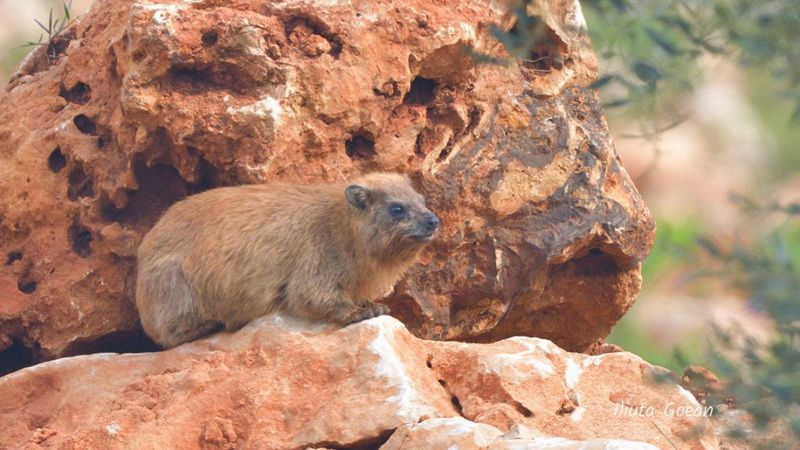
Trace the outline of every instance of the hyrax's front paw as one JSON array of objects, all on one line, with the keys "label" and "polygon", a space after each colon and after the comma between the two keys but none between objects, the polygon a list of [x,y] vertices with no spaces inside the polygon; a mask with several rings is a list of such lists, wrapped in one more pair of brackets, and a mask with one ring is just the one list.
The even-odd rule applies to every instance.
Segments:
[{"label": "hyrax's front paw", "polygon": [[350,314],[345,321],[346,324],[350,324],[373,318],[389,313],[391,309],[387,306],[382,304],[372,304],[371,306],[359,308]]}]

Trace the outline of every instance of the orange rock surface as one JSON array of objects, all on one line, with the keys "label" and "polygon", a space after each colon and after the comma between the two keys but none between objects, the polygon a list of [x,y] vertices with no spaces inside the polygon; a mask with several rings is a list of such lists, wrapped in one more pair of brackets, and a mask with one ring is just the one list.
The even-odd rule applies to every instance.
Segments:
[{"label": "orange rock surface", "polygon": [[314,325],[279,316],[267,316],[234,333],[222,333],[163,352],[121,355],[107,353],[66,358],[44,363],[0,378],[0,440],[10,448],[112,449],[117,448],[285,448],[371,446],[389,449],[406,448],[544,448],[717,448],[717,443],[701,407],[688,392],[673,382],[656,382],[652,376],[659,371],[628,352],[590,356],[563,351],[545,339],[517,337],[487,345],[419,340],[394,318],[384,316],[343,328]]}]

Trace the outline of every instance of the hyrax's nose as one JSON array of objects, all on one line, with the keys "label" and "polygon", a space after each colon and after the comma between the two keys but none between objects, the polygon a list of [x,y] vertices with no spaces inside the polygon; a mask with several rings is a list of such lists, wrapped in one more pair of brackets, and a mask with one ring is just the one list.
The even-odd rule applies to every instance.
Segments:
[{"label": "hyrax's nose", "polygon": [[432,231],[436,230],[439,226],[440,225],[440,221],[437,216],[430,212],[426,212],[428,213],[425,213],[425,224],[428,230]]}]

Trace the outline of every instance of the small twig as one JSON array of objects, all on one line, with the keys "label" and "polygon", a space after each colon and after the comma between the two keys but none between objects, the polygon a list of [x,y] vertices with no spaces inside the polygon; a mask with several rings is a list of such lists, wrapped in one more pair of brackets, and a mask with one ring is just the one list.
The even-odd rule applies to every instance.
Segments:
[{"label": "small twig", "polygon": [[669,443],[673,449],[677,450],[677,448],[673,442],[667,436],[656,424],[653,420],[648,418],[648,419],[651,423],[657,430]]}]

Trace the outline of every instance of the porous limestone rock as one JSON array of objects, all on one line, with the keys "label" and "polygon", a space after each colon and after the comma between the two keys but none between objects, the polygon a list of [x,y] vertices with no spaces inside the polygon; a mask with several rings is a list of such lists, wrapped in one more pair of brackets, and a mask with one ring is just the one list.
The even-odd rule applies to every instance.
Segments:
[{"label": "porous limestone rock", "polygon": [[319,0],[253,1],[97,0],[90,12],[29,56],[0,95],[0,337],[0,373],[54,357],[96,352],[146,350],[132,301],[136,246],[167,206],[187,195],[218,185],[285,180],[303,183],[340,181],[374,169],[407,172],[443,223],[440,235],[385,301],[417,337],[455,339],[489,342],[515,335],[546,337],[570,350],[583,351],[605,337],[634,300],[640,289],[640,263],[652,245],[654,222],[615,153],[592,82],[596,75],[596,62],[577,0],[540,0],[529,10],[542,21],[544,33],[528,59],[508,65],[479,63],[466,50],[501,57],[508,55],[488,34],[491,23],[511,30],[514,19],[498,3],[481,0],[331,2]]},{"label": "porous limestone rock", "polygon": [[384,316],[343,328],[315,325],[275,315],[257,320],[236,333],[221,333],[159,353],[86,355],[54,360],[21,370],[0,379],[0,441],[12,448],[120,449],[135,448],[284,448],[378,446],[388,448],[498,448],[603,448],[652,448],[715,449],[718,444],[698,402],[675,382],[651,379],[656,369],[632,354],[615,353],[593,356],[566,352],[544,339],[517,337],[486,345],[419,340],[397,320]]}]

